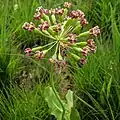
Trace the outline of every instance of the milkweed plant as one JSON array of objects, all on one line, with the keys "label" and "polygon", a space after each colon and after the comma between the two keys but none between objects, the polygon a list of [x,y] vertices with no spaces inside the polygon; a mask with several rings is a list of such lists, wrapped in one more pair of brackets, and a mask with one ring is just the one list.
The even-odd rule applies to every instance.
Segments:
[{"label": "milkweed plant", "polygon": [[[35,13],[34,15],[34,19],[39,22],[37,22],[37,27],[33,22],[27,23],[29,22],[25,22],[23,26],[24,29],[30,32],[36,32],[50,39],[50,42],[45,45],[32,48],[26,48],[25,51],[26,55],[31,56],[39,60],[44,58],[46,54],[47,54],[52,50],[53,54],[49,59],[49,61],[59,68],[66,66],[67,62],[66,61],[71,57],[75,59],[80,65],[84,65],[87,61],[87,56],[91,54],[96,52],[96,48],[95,43],[93,39],[94,35],[96,38],[99,33],[100,35],[100,30],[98,26],[96,26],[84,32],[81,32],[84,27],[88,24],[88,22],[85,17],[85,14],[80,10],[73,10],[71,9],[72,5],[71,3],[65,2],[63,8],[59,7],[60,8],[50,9],[44,9],[42,6],[37,8]],[[73,92],[69,89],[68,92],[65,97],[64,101],[61,99],[54,86],[54,81],[52,80],[51,79],[52,87],[48,86],[45,90],[45,99],[47,102],[51,110],[51,114],[55,116],[58,120],[80,120],[80,117],[78,111],[74,108],[73,103]],[[82,37],[87,39],[84,41],[79,39]]]},{"label": "milkweed plant", "polygon": [[[68,57],[68,59],[71,57],[75,59],[76,61],[82,65],[84,65],[87,61],[86,57],[91,53],[95,53],[96,52],[96,48],[94,40],[92,39],[95,35],[95,38],[99,33],[100,35],[100,30],[98,26],[96,26],[82,33],[81,34],[81,29],[83,29],[88,23],[88,22],[85,17],[85,14],[80,10],[71,10],[72,4],[67,2],[65,2],[63,8],[59,7],[60,8],[50,9],[45,9],[41,6],[37,8],[35,14],[34,13],[34,18],[37,22],[38,20],[39,25],[35,26],[36,25],[32,22],[28,23],[29,22],[25,22],[23,26],[24,29],[30,32],[37,32],[42,35],[46,37],[50,38],[50,42],[47,44],[43,46],[40,46],[32,48],[27,48],[26,47],[25,52],[28,56],[32,56],[39,60],[45,57],[45,55],[49,53],[50,50],[54,51],[54,53],[49,59],[50,62],[59,66],[65,66],[67,62],[66,61]],[[90,38],[85,41],[82,41],[78,38],[82,37],[86,37],[84,36],[90,36],[88,37]]]}]

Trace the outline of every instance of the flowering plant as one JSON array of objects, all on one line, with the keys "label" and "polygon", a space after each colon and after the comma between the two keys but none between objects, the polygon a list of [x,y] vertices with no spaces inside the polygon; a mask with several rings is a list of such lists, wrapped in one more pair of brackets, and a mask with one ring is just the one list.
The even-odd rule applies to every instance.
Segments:
[{"label": "flowering plant", "polygon": [[[26,47],[25,52],[28,56],[32,56],[39,60],[40,59],[44,58],[44,56],[51,50],[55,50],[52,52],[54,52],[49,61],[59,68],[63,68],[65,67],[67,58],[70,56],[76,59],[77,62],[78,60],[80,64],[83,65],[86,63],[86,58],[90,53],[94,53],[96,52],[96,48],[94,40],[92,38],[93,36],[97,36],[100,32],[100,30],[98,26],[96,26],[87,31],[81,33],[81,29],[85,27],[88,23],[88,22],[85,18],[85,14],[80,10],[71,10],[72,4],[67,2],[64,3],[64,8],[58,8],[47,10],[49,9],[44,9],[42,6],[37,8],[33,18],[38,21],[39,24],[36,28],[34,23],[32,22],[29,23],[27,22],[24,23],[23,28],[31,32],[33,31],[38,33],[51,39],[51,42],[43,46],[40,46],[32,48],[27,48]],[[80,118],[78,112],[73,106],[73,93],[72,91],[68,91],[66,95],[66,102],[63,101],[59,96],[56,90],[54,85],[54,81],[51,79],[52,88],[50,87],[46,88],[45,93],[45,98],[48,103],[48,105],[51,109],[51,114],[55,116],[58,120],[79,120]],[[88,40],[86,41],[80,41],[79,39],[80,37],[84,37],[86,36],[90,36]]]},{"label": "flowering plant", "polygon": [[[85,27],[88,23],[88,22],[85,18],[85,14],[80,10],[71,10],[72,3],[65,2],[63,8],[58,8],[47,10],[49,9],[44,9],[42,6],[37,8],[36,11],[36,13],[34,15],[34,19],[39,21],[39,24],[36,28],[35,25],[33,22],[27,23],[29,22],[25,22],[23,26],[24,29],[30,31],[30,32],[34,31],[39,33],[42,35],[47,37],[51,39],[51,42],[43,46],[41,46],[33,48],[27,48],[25,49],[25,53],[30,56],[33,56],[38,59],[42,59],[49,51],[53,49],[55,50],[54,53],[50,59],[49,57],[49,60],[50,62],[58,65],[63,66],[66,64],[66,60],[67,56],[70,56],[74,58],[78,61],[79,61],[81,65],[84,65],[86,62],[86,55],[87,57],[90,53],[94,53],[96,52],[96,48],[94,40],[92,38],[93,36],[97,36],[100,32],[100,30],[98,26],[96,26],[85,32],[81,33],[81,29]],[[86,41],[80,41],[79,38],[84,36],[90,36],[88,40]]]}]

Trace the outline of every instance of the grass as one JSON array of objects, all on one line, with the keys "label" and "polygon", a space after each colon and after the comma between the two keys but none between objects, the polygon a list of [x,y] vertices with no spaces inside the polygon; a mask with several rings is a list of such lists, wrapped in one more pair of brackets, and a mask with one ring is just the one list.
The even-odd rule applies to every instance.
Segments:
[{"label": "grass", "polygon": [[[26,119],[31,120],[35,119],[36,120],[46,119],[47,118],[49,114],[48,113],[48,109],[47,104],[46,104],[42,93],[43,87],[42,89],[41,85],[37,85],[34,89],[30,90],[25,89],[21,89],[17,87],[16,87],[13,89],[4,90],[6,91],[7,98],[1,92],[0,99],[0,113],[1,119],[6,120],[17,120],[21,119],[24,120]],[[9,90],[9,94],[8,92]]]},{"label": "grass", "polygon": [[[50,75],[50,64],[48,64],[47,59],[38,62],[28,57],[24,56],[23,49],[29,46],[33,46],[37,44],[44,44],[49,40],[41,36],[40,38],[37,34],[29,34],[28,32],[24,32],[21,27],[25,21],[30,21],[35,10],[35,8],[41,5],[48,8],[59,6],[63,4],[64,0],[60,1],[56,0],[29,0],[29,2],[25,0],[1,0],[0,3],[1,8],[0,9],[0,86],[1,90],[0,97],[0,118],[4,120],[43,120],[53,120],[54,118],[50,116],[50,112],[44,98],[43,94],[45,86],[49,85]],[[96,0],[98,1],[92,0],[85,1],[79,0],[68,0],[73,2],[73,8],[77,9],[77,8],[81,9],[85,12],[89,22],[90,22],[90,25],[99,25],[102,30],[101,36],[98,38],[96,38],[97,48],[97,53],[93,55],[88,58],[88,63],[81,68],[77,66],[71,65],[71,75],[68,74],[70,80],[71,78],[74,85],[73,84],[74,95],[76,107],[78,110],[82,120],[120,120],[120,77],[119,73],[120,69],[120,51],[119,53],[120,45],[120,31],[119,33],[120,27],[120,4],[119,0]],[[56,84],[56,88],[59,89],[58,83],[60,78],[57,75],[55,78]],[[19,5],[17,9],[14,8],[16,4]]]}]

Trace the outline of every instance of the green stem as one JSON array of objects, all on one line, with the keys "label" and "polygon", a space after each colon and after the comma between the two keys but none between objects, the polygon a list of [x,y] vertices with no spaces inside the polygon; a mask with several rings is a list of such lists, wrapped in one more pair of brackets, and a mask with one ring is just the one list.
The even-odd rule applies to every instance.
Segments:
[{"label": "green stem", "polygon": [[63,60],[63,59],[60,52],[60,46],[59,44],[59,49],[58,58],[59,60]]},{"label": "green stem", "polygon": [[57,53],[59,44],[57,43],[56,47],[55,52],[52,57],[54,59],[58,58],[57,57]]},{"label": "green stem", "polygon": [[44,34],[43,32],[36,28],[35,27],[35,31],[46,37],[50,38],[55,40],[55,38],[49,35]]},{"label": "green stem", "polygon": [[82,33],[77,36],[77,37],[81,37],[89,35],[90,31],[88,31],[83,33]]},{"label": "green stem", "polygon": [[77,60],[80,60],[80,57],[73,53],[69,52],[71,56]]},{"label": "green stem", "polygon": [[56,41],[55,44],[51,46],[48,50],[48,51],[54,47],[56,43],[57,45],[57,43]]},{"label": "green stem", "polygon": [[56,43],[46,50],[43,51],[44,53],[45,54],[54,47],[57,42]]},{"label": "green stem", "polygon": [[48,46],[54,43],[56,43],[54,42],[56,41],[52,42],[43,46],[35,47],[37,48],[32,48],[32,51],[35,51]]},{"label": "green stem", "polygon": [[63,36],[66,37],[67,37],[68,33],[70,33],[72,31],[73,27],[71,26],[69,26],[65,31],[64,29]]},{"label": "green stem", "polygon": [[82,52],[84,50],[82,48],[74,47],[69,47],[72,49],[79,52]]}]

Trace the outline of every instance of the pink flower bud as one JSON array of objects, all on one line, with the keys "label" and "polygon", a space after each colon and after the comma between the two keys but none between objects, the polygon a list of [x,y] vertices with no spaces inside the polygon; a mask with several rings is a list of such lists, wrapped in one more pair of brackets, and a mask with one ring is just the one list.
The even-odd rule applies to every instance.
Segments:
[{"label": "pink flower bud", "polygon": [[44,21],[43,23],[38,26],[40,30],[47,30],[49,27],[49,25],[47,21]]},{"label": "pink flower bud", "polygon": [[59,15],[63,15],[64,11],[64,9],[62,8],[56,8],[55,11],[56,14]]},{"label": "pink flower bud", "polygon": [[41,19],[42,15],[42,13],[41,12],[37,12],[36,14],[35,12],[34,19],[39,20]]},{"label": "pink flower bud", "polygon": [[90,47],[94,45],[95,43],[93,39],[89,39],[87,42],[88,46]]},{"label": "pink flower bud", "polygon": [[88,55],[90,51],[89,46],[88,48],[87,46],[83,48],[82,51],[82,55],[84,56],[88,56]]},{"label": "pink flower bud", "polygon": [[83,25],[83,26],[88,24],[88,21],[84,18],[80,20],[82,25]]},{"label": "pink flower bud", "polygon": [[74,10],[69,13],[69,17],[77,19],[78,18],[83,20],[85,16],[85,14],[80,10]]},{"label": "pink flower bud", "polygon": [[92,53],[93,51],[95,53],[96,52],[96,48],[95,43],[93,40],[94,39],[89,39],[87,42],[87,44],[89,47]]},{"label": "pink flower bud", "polygon": [[25,30],[32,31],[36,28],[35,27],[34,23],[30,22],[31,23],[25,22],[23,26],[22,26]]},{"label": "pink flower bud", "polygon": [[98,26],[94,26],[96,27],[90,29],[90,34],[96,36],[99,34],[100,34],[100,30]]},{"label": "pink flower bud", "polygon": [[70,43],[75,43],[76,41],[76,36],[78,35],[74,34],[69,34],[68,37],[68,41],[69,39]]},{"label": "pink flower bud", "polygon": [[69,13],[69,17],[74,18],[78,18],[79,17],[79,13],[76,11],[74,10]]},{"label": "pink flower bud", "polygon": [[31,48],[27,48],[23,51],[27,54],[26,55],[30,56],[32,51],[32,49]]},{"label": "pink flower bud", "polygon": [[82,10],[77,10],[78,15],[79,13],[79,18],[84,18],[85,16],[84,12],[80,11]]},{"label": "pink flower bud", "polygon": [[80,64],[84,65],[85,63],[86,65],[87,61],[85,58],[81,58],[80,60]]}]

